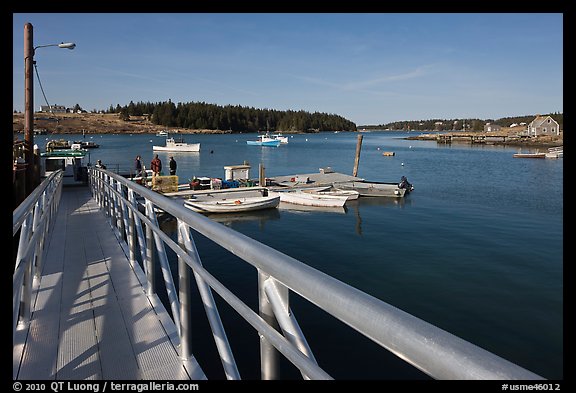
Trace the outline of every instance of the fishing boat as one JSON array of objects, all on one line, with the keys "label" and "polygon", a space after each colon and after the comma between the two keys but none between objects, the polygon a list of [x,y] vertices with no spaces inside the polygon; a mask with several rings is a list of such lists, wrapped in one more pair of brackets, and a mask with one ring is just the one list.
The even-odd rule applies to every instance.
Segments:
[{"label": "fishing boat", "polygon": [[287,144],[288,142],[288,138],[287,136],[283,136],[282,133],[278,132],[279,133],[271,134],[270,137],[272,138],[280,141],[282,145],[283,144]]},{"label": "fishing boat", "polygon": [[59,170],[63,170],[63,185],[67,186],[72,185],[83,185],[87,183],[87,167],[84,163],[83,160],[87,153],[87,150],[79,148],[79,145],[75,145],[73,149],[69,148],[63,149],[51,149],[41,153],[41,177],[46,178],[52,173]]},{"label": "fishing boat", "polygon": [[547,153],[545,153],[546,158],[563,158],[563,146],[558,146],[560,147],[553,147],[549,148]]},{"label": "fishing boat", "polygon": [[75,141],[71,143],[74,144],[78,144],[82,147],[80,148],[86,149],[99,148],[100,146],[100,145],[92,141]]},{"label": "fishing boat", "polygon": [[347,200],[347,196],[331,195],[323,195],[316,192],[309,192],[312,190],[294,189],[284,190],[278,189],[280,190],[271,190],[268,192],[272,195],[276,195],[280,197],[280,201],[283,202],[306,206],[327,207],[343,207]]},{"label": "fishing boat", "polygon": [[153,151],[176,152],[200,152],[200,143],[191,143],[193,144],[185,143],[182,138],[176,139],[172,137],[166,138],[166,142],[165,146],[161,146],[155,145],[153,147]]},{"label": "fishing boat", "polygon": [[257,140],[248,140],[247,143],[249,145],[268,146],[277,147],[281,144],[281,141],[272,137],[267,133],[265,134],[259,135]]},{"label": "fishing boat", "polygon": [[169,135],[167,131],[160,131],[156,133],[156,136],[163,137],[168,137],[168,135]]},{"label": "fishing boat", "polygon": [[272,195],[250,196],[234,198],[227,198],[210,200],[204,199],[198,199],[192,198],[184,200],[184,206],[191,210],[201,213],[234,213],[259,210],[274,208],[277,208],[280,202],[280,197]]},{"label": "fishing boat", "polygon": [[359,192],[359,196],[380,197],[394,197],[399,198],[403,197],[414,189],[413,185],[407,181],[406,177],[402,176],[400,183],[379,182],[365,181],[351,181],[334,183],[333,187],[337,189],[346,190],[353,190]]}]

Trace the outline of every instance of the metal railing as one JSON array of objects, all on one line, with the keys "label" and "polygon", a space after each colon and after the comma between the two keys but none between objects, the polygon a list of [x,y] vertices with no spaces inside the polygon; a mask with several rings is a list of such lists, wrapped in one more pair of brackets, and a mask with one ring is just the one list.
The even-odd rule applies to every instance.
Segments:
[{"label": "metal railing", "polygon": [[[279,352],[298,368],[305,379],[333,379],[318,364],[289,304],[289,292],[294,292],[433,378],[440,379],[515,379],[534,380],[543,378],[531,372],[344,283],[293,258],[186,208],[182,204],[106,170],[89,168],[89,182],[94,197],[110,219],[110,223],[128,251],[129,261],[134,267],[139,253],[146,277],[145,289],[150,296],[156,292],[155,263],[160,263],[169,303],[180,340],[180,355],[183,361],[191,358],[192,314],[189,306],[192,299],[191,282],[193,276],[197,284],[227,380],[241,378],[212,294],[213,290],[259,333],[260,340],[261,379],[279,379]],[[255,312],[204,268],[194,241],[193,232],[199,233],[256,268],[258,272],[259,310]],[[177,219],[178,242],[172,240],[158,225],[156,214],[158,208]],[[176,291],[167,257],[166,246],[174,251],[178,258],[178,292]],[[139,211],[139,203],[143,208],[144,212]]]},{"label": "metal railing", "polygon": [[33,286],[38,285],[42,267],[42,262],[45,251],[45,240],[53,225],[61,195],[62,187],[63,171],[59,170],[48,177],[13,211],[13,238],[18,237],[18,247],[14,263],[13,286],[13,339],[19,326],[26,326],[30,321]]},{"label": "metal railing", "polygon": [[[371,296],[276,250],[186,208],[180,203],[108,171],[92,169],[89,176],[93,194],[110,218],[111,224],[126,241],[131,263],[136,263],[136,251],[140,251],[146,275],[149,295],[155,292],[154,262],[154,248],[160,262],[174,321],[180,337],[182,359],[191,357],[191,313],[189,305],[191,299],[190,280],[194,276],[203,302],[227,379],[240,379],[239,372],[212,294],[212,289],[260,334],[261,379],[276,379],[279,375],[278,351],[298,368],[305,379],[333,379],[318,364],[289,304],[289,292],[294,292],[433,378],[440,379],[543,379],[542,377]],[[199,233],[256,268],[258,272],[259,309],[256,313],[204,268],[194,242],[192,231]],[[178,244],[159,228],[155,209],[160,209],[176,218],[178,231]],[[172,249],[178,257],[178,271],[179,293],[175,290],[165,247]],[[137,194],[145,207],[145,214],[139,211],[136,200]]]}]

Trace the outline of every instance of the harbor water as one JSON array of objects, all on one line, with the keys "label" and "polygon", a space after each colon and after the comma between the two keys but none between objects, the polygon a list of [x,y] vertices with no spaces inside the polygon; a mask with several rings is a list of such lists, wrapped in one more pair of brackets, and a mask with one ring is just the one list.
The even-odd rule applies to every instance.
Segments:
[{"label": "harbor water", "polygon": [[[563,380],[563,159],[527,159],[513,158],[519,147],[462,144],[440,145],[435,142],[404,139],[416,133],[375,131],[363,134],[358,176],[375,181],[395,182],[405,175],[416,189],[403,199],[383,198],[362,198],[347,203],[344,210],[306,211],[285,208],[216,218],[221,223],[337,278],[342,281],[548,379]],[[193,176],[224,177],[224,166],[250,163],[251,177],[258,178],[258,164],[264,165],[267,177],[318,172],[319,168],[330,167],[337,172],[352,174],[358,133],[325,133],[289,135],[289,143],[278,147],[249,146],[245,142],[256,138],[256,134],[184,135],[186,143],[201,143],[200,153],[159,153],[166,175],[169,156],[173,155],[177,162],[180,183],[188,183]],[[321,367],[336,379],[424,379],[428,377],[296,295],[291,293],[291,307]],[[255,269],[198,235],[195,239],[204,266],[257,312],[257,273]],[[66,136],[71,140],[91,140],[101,145],[89,152],[92,165],[99,159],[109,168],[131,169],[136,155],[140,155],[147,168],[153,156],[152,144],[164,144],[164,139],[153,135],[107,135]],[[256,332],[216,296],[220,311],[242,378],[260,379],[259,338]],[[201,303],[196,299],[194,309],[193,351],[210,379],[225,378]],[[285,361],[282,365],[282,378],[299,379],[300,373]],[[161,223],[165,231],[175,238],[176,222],[166,217]],[[38,136],[34,142],[43,146],[46,136]],[[176,260],[172,254],[173,273],[177,273]],[[384,151],[393,151],[395,156],[383,156]]]}]

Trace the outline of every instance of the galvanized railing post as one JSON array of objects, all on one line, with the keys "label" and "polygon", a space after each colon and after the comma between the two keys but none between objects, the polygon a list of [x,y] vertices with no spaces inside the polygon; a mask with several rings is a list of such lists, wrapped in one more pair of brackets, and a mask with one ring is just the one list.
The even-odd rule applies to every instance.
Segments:
[{"label": "galvanized railing post", "polygon": [[[128,230],[127,241],[129,248],[129,258],[130,264],[134,267],[136,263],[136,254],[135,250],[137,238],[136,237],[135,219],[135,215],[131,208],[127,208],[128,212]],[[128,187],[128,200],[131,206],[137,207],[135,200],[134,191]]]},{"label": "galvanized railing post", "polygon": [[[173,319],[177,328],[179,335],[180,333],[180,309],[179,302],[171,271],[165,249],[164,243],[155,231],[153,231],[153,243],[156,249],[157,255],[160,265],[162,276],[164,280],[166,292],[168,296],[168,301],[169,301]],[[147,200],[146,203],[146,213],[154,228],[158,228],[159,227],[153,205],[151,201]]]},{"label": "galvanized railing post", "polygon": [[106,201],[109,220],[112,227],[115,228],[116,226],[114,211],[114,203],[113,205],[114,195],[112,191],[114,179],[106,174],[104,174],[105,178],[107,179],[106,196]]},{"label": "galvanized railing post", "polygon": [[155,261],[156,257],[154,251],[154,243],[153,232],[152,228],[148,225],[146,225],[146,260],[144,261],[146,273],[147,283],[147,294],[150,296],[156,293],[155,266]]},{"label": "galvanized railing post", "polygon": [[[124,208],[121,196],[115,195],[115,207],[117,223],[117,227],[122,238],[125,239],[124,212]],[[122,184],[116,180],[116,191],[120,194],[118,195],[123,195],[122,190]]]},{"label": "galvanized railing post", "polygon": [[[42,216],[46,215],[44,221],[38,223],[38,225],[34,225],[37,231],[47,234],[47,230],[49,207],[45,204],[48,202],[47,193],[52,189],[47,188],[43,193],[39,200],[40,212],[38,219],[39,222]],[[34,272],[33,277],[34,282],[38,281],[40,277],[42,266],[43,257],[44,243],[45,236],[41,236],[38,245],[36,253],[36,262],[32,272]]]},{"label": "galvanized railing post", "polygon": [[[227,380],[237,380],[241,379],[227,336],[225,331],[210,287],[197,272],[193,272],[201,298],[206,312],[215,342],[224,370]],[[191,235],[189,225],[178,219],[178,236],[181,248],[186,250],[187,254],[200,265],[203,265]]]},{"label": "galvanized railing post", "polygon": [[25,258],[24,251],[32,235],[33,221],[33,215],[30,213],[21,226],[18,250],[16,262],[16,268],[21,263],[25,264],[24,269],[23,285],[20,289],[21,292],[17,324],[23,324],[29,321],[30,314],[31,292],[31,267],[30,258]]},{"label": "galvanized railing post", "polygon": [[[191,290],[191,272],[192,270],[181,257],[178,257],[179,296],[180,306],[180,333],[181,357],[185,360],[191,359],[193,357],[192,348],[192,335]],[[185,240],[180,230],[178,232],[178,242],[181,248],[185,248]]]},{"label": "galvanized railing post", "polygon": [[[271,277],[269,277],[264,284],[265,293],[273,309],[275,316],[284,336],[297,348],[305,355],[317,364],[317,362],[307,341],[289,305],[289,290],[283,284]],[[310,379],[308,375],[302,373],[303,379]]]},{"label": "galvanized railing post", "polygon": [[[279,353],[273,345],[260,333],[260,349],[261,379],[264,380],[274,380],[280,378],[279,371]],[[278,325],[272,307],[266,295],[264,285],[269,276],[264,272],[258,269],[258,286],[259,314],[261,318],[271,326],[277,329]]]}]

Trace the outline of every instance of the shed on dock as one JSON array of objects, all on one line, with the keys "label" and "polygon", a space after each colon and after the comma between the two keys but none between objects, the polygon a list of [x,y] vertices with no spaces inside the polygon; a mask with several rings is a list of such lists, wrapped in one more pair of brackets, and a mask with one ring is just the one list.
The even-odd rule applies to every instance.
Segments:
[{"label": "shed on dock", "polygon": [[251,166],[246,164],[241,165],[224,166],[225,174],[225,180],[244,180],[249,179],[249,173]]}]

